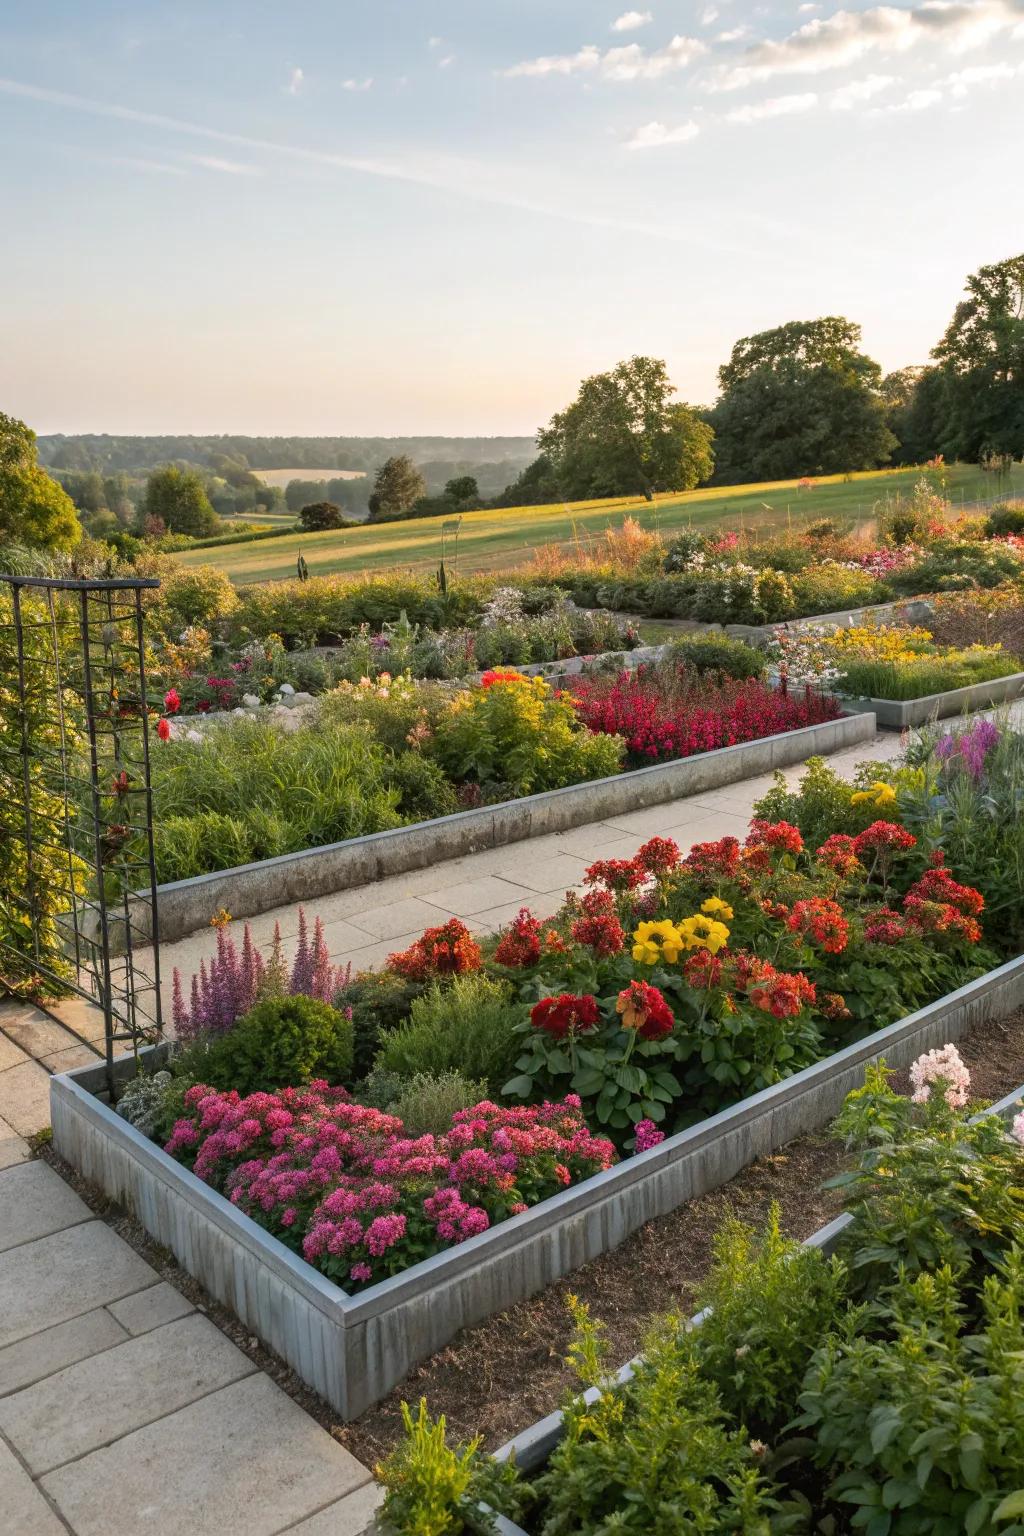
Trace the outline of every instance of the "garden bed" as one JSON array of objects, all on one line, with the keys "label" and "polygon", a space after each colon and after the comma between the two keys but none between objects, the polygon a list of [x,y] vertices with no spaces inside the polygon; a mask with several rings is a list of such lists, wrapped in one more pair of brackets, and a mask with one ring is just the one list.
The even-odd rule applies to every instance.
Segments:
[{"label": "garden bed", "polygon": [[[224,908],[236,918],[254,916],[286,903],[305,901],[476,852],[618,816],[710,790],[872,740],[876,727],[871,713],[859,713],[788,732],[567,787],[362,836],[159,886],[160,939],[167,944],[207,925],[213,914]],[[132,920],[139,932],[147,922],[149,909],[140,905]]]},{"label": "garden bed", "polygon": [[982,710],[1018,698],[1024,690],[1024,672],[1016,672],[1006,676],[909,700],[897,700],[878,698],[854,698],[839,694],[844,706],[851,711],[867,711],[875,716],[878,726],[888,729],[904,730],[926,724],[930,721]]},{"label": "garden bed", "polygon": [[285,1360],[347,1420],[357,1416],[459,1331],[527,1297],[618,1244],[648,1221],[725,1182],[747,1164],[828,1121],[861,1080],[865,1065],[881,1056],[899,1068],[930,1048],[958,1038],[974,1025],[1024,1003],[1024,958],[1018,958],[863,1040],[467,1241],[349,1297],[130,1125],[101,1100],[105,1070],[93,1067],[57,1077],[50,1086],[55,1149],[106,1194],[130,1207],[153,1237],[171,1249],[186,1269]]}]

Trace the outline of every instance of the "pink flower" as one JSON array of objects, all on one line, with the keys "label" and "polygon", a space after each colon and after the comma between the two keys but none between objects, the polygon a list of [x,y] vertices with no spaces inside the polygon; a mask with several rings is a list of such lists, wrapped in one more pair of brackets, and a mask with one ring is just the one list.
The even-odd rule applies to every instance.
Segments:
[{"label": "pink flower", "polygon": [[967,1104],[970,1084],[970,1074],[954,1045],[947,1044],[940,1049],[934,1049],[920,1056],[910,1068],[910,1078],[913,1089],[912,1102],[920,1104],[929,1102],[932,1084],[943,1084],[946,1104],[951,1108],[962,1108]]},{"label": "pink flower", "polygon": [[643,1119],[636,1124],[635,1131],[635,1144],[634,1149],[637,1154],[644,1152],[661,1143],[665,1138],[665,1133],[655,1127],[654,1123],[648,1119]]}]

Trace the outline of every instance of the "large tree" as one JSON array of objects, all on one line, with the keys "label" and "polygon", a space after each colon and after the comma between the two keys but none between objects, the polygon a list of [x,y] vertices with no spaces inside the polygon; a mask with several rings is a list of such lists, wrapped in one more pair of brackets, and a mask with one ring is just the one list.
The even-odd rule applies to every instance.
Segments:
[{"label": "large tree", "polygon": [[967,297],[959,303],[942,339],[933,352],[942,383],[939,411],[942,450],[947,456],[976,460],[989,452],[1024,457],[1024,254],[983,268],[967,279]]},{"label": "large tree", "polygon": [[170,465],[154,471],[148,478],[142,509],[143,518],[149,526],[154,527],[160,522],[168,531],[201,537],[217,530],[219,520],[208,498],[203,480],[197,472]]},{"label": "large tree", "polygon": [[935,367],[909,366],[886,375],[882,382],[881,393],[885,404],[886,424],[899,443],[892,455],[892,463],[900,465],[916,465],[933,458],[940,448],[941,433],[938,421],[938,404],[942,385],[939,372]]},{"label": "large tree", "polygon": [[373,492],[369,499],[370,520],[382,520],[401,517],[408,512],[415,502],[426,494],[426,483],[422,474],[410,458],[405,455],[389,457],[378,471],[375,480]]},{"label": "large tree", "polygon": [[63,488],[38,465],[35,433],[21,420],[0,413],[0,543],[10,542],[36,548],[55,550],[70,550],[80,541],[82,532],[74,504]]},{"label": "large tree", "polygon": [[810,321],[797,321],[739,340],[719,374],[721,394],[711,416],[716,434],[717,479],[727,483],[788,478],[869,469],[888,461],[897,441],[887,426],[880,366],[859,350],[861,327],[837,315]]},{"label": "large tree", "polygon": [[650,500],[656,491],[688,490],[710,476],[714,461],[712,450],[713,431],[690,406],[671,400],[676,392],[663,361],[638,355],[608,371],[583,380],[575,400],[538,433],[538,447],[547,459],[562,496],[574,500],[643,493]]}]

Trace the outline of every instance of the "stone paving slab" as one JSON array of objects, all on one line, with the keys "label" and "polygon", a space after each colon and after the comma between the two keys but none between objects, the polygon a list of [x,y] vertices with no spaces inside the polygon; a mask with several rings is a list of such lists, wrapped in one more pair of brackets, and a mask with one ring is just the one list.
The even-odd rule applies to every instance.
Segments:
[{"label": "stone paving slab", "polygon": [[22,1064],[29,1059],[25,1051],[11,1038],[5,1033],[0,1033],[0,1073],[11,1067]]},{"label": "stone paving slab", "polygon": [[160,1282],[155,1285],[109,1305],[108,1310],[117,1322],[133,1336],[141,1335],[196,1310],[184,1295],[165,1282]]},{"label": "stone paving slab", "polygon": [[98,1308],[79,1317],[32,1335],[0,1350],[0,1397],[20,1390],[91,1355],[95,1355],[126,1340],[129,1335],[106,1308]]},{"label": "stone paving slab", "polygon": [[[365,910],[353,912],[344,926],[360,931],[360,943],[365,944],[365,934],[374,939],[391,941],[410,932],[418,932],[443,920],[443,914],[439,914],[438,908],[420,897],[410,896],[395,901],[385,907],[370,906],[364,901]],[[325,932],[331,936],[341,924],[335,922],[328,925]]]},{"label": "stone paving slab", "polygon": [[289,1529],[286,1536],[368,1536],[376,1530],[375,1517],[383,1500],[383,1490],[373,1483],[369,1483],[332,1505]]},{"label": "stone paving slab", "polygon": [[51,1234],[81,1222],[93,1219],[91,1211],[65,1181],[43,1162],[32,1161],[9,1170],[0,1183],[0,1252]]},{"label": "stone paving slab", "polygon": [[0,1400],[0,1431],[36,1477],[138,1430],[257,1371],[257,1367],[207,1318],[195,1313],[67,1367],[36,1384]]},{"label": "stone paving slab", "polygon": [[12,1066],[0,1074],[0,1113],[16,1134],[25,1137],[35,1135],[49,1125],[49,1090],[50,1074],[34,1060],[26,1060],[23,1064]]},{"label": "stone paving slab", "polygon": [[[154,1272],[114,1231],[95,1219],[0,1254],[0,1347],[75,1317],[150,1286]],[[1,1178],[11,1178],[10,1169]]]},{"label": "stone paving slab", "polygon": [[67,1530],[9,1447],[0,1440],[0,1536],[67,1536]]},{"label": "stone paving slab", "polygon": [[254,1374],[45,1476],[40,1483],[77,1536],[269,1536],[275,1536],[371,1481],[369,1472],[262,1373]]},{"label": "stone paving slab", "polygon": [[13,1134],[5,1134],[11,1129],[0,1122],[0,1155],[0,1172],[29,1160],[31,1153],[27,1142],[22,1138]]},{"label": "stone paving slab", "polygon": [[4,1034],[16,1044],[26,1055],[35,1059],[66,1049],[78,1043],[64,1026],[39,1011],[26,1012],[25,1018],[11,1020],[4,1025]]}]

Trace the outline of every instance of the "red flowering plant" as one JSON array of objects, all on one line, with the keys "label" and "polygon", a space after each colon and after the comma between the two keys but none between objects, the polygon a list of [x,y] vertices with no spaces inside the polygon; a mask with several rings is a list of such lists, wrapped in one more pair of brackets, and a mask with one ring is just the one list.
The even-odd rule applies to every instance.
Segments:
[{"label": "red flowering plant", "polygon": [[358,1289],[471,1237],[611,1165],[616,1154],[610,1140],[592,1135],[584,1122],[577,1097],[530,1107],[499,1106],[486,1101],[455,1114],[445,1135],[410,1138],[398,1118],[351,1102],[344,1090],[313,1081],[307,1088],[241,1097],[196,1084],[185,1095],[183,1117],[176,1123],[166,1149],[253,1219],[347,1290]]},{"label": "red flowering plant", "polygon": [[408,980],[423,981],[479,970],[482,964],[482,951],[463,922],[455,917],[445,923],[428,929],[407,950],[388,955],[388,967]]}]

